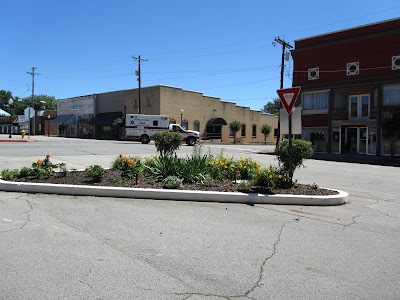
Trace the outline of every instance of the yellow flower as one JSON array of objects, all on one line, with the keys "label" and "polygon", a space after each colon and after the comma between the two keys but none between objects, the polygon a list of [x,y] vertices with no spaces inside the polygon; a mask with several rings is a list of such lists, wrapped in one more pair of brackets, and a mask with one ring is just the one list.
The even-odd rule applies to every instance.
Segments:
[{"label": "yellow flower", "polygon": [[269,179],[272,179],[274,177],[271,175],[270,174]]},{"label": "yellow flower", "polygon": [[271,169],[268,169],[267,172],[270,173],[271,173]]},{"label": "yellow flower", "polygon": [[284,176],[281,175],[279,175],[278,178],[280,179]]}]

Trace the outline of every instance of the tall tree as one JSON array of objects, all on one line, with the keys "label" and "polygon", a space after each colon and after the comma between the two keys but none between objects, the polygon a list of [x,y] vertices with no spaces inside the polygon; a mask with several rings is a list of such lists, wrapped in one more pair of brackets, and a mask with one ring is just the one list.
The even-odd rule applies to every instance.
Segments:
[{"label": "tall tree", "polygon": [[275,115],[279,115],[279,111],[281,107],[281,102],[279,98],[276,98],[272,101],[270,101],[260,110],[266,113],[269,113]]},{"label": "tall tree", "polygon": [[25,97],[18,101],[14,101],[15,107],[14,113],[19,115],[23,115],[26,107],[33,107],[36,111],[44,109],[49,110],[56,110],[57,108],[57,101],[54,96],[42,95],[35,95],[34,98],[34,105],[32,105],[32,97]]},{"label": "tall tree", "polygon": [[0,90],[0,101],[1,105],[7,103],[7,102],[11,97],[12,99],[12,93],[10,91]]}]

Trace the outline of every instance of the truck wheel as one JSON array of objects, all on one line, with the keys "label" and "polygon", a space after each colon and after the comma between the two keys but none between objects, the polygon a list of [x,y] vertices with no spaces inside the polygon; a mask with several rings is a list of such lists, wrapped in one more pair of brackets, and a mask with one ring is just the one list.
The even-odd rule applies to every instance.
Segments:
[{"label": "truck wheel", "polygon": [[140,139],[141,143],[144,144],[148,144],[150,141],[150,139],[148,135],[142,135]]},{"label": "truck wheel", "polygon": [[188,137],[186,141],[187,145],[192,146],[194,146],[196,142],[196,139],[193,137]]}]

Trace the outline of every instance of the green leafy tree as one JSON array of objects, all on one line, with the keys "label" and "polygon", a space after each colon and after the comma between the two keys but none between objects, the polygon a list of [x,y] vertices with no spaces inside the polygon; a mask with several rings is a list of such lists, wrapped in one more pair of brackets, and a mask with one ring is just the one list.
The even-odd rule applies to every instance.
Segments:
[{"label": "green leafy tree", "polygon": [[266,140],[270,133],[271,133],[272,129],[271,125],[267,124],[263,124],[261,128],[261,132],[263,133],[264,137],[264,144],[266,144]]},{"label": "green leafy tree", "polygon": [[261,110],[263,112],[271,114],[278,116],[281,106],[281,102],[279,98],[277,98],[272,101],[270,101],[265,105],[264,106]]},{"label": "green leafy tree", "polygon": [[14,101],[14,114],[21,115],[23,115],[26,107],[33,107],[36,111],[44,109],[49,110],[57,110],[57,101],[54,96],[42,95],[35,95],[34,98],[34,105],[32,105],[32,97],[25,97],[21,99],[17,99],[17,101]]},{"label": "green leafy tree", "polygon": [[182,143],[182,139],[181,135],[177,132],[173,132],[164,131],[160,132],[157,132],[157,133],[153,135],[153,140],[154,138],[156,148],[161,157],[170,156],[172,155],[178,150]]},{"label": "green leafy tree", "polygon": [[289,174],[289,161],[290,163],[289,156],[290,156],[289,149],[289,141],[285,140],[281,141],[276,148],[275,153],[278,159],[280,166],[285,173],[290,184],[292,183],[293,171],[302,166],[305,159],[312,157],[313,154],[312,145],[310,141],[299,139],[293,139],[292,142],[292,174]]},{"label": "green leafy tree", "polygon": [[236,143],[236,136],[237,132],[241,130],[242,126],[242,123],[241,122],[237,120],[233,120],[233,121],[229,123],[229,128],[232,130],[234,138],[234,143]]},{"label": "green leafy tree", "polygon": [[7,102],[10,98],[14,98],[12,96],[12,93],[10,91],[0,90],[0,100],[1,104],[7,103]]}]

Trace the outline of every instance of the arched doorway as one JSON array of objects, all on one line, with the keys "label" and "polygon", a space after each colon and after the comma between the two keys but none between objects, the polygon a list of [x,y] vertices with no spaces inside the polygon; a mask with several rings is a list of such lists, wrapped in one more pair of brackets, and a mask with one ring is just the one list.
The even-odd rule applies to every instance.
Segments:
[{"label": "arched doorway", "polygon": [[213,118],[209,120],[206,125],[206,139],[222,139],[222,127],[223,125],[227,125],[227,122],[222,118]]}]

